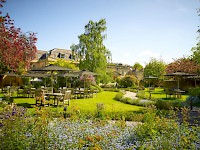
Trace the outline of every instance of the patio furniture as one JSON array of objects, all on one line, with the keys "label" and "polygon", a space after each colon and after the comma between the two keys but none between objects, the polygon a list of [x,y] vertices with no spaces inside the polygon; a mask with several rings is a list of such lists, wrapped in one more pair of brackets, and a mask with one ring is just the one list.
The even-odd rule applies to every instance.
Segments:
[{"label": "patio furniture", "polygon": [[169,95],[170,99],[173,94],[174,96],[174,92],[173,88],[165,88],[166,97],[167,99]]},{"label": "patio furniture", "polygon": [[49,66],[45,66],[45,67],[39,69],[33,70],[31,71],[40,71],[45,72],[43,71],[48,72],[50,72],[51,84],[51,92],[53,92],[54,82],[53,77],[55,76],[54,73],[54,72],[59,71],[71,71],[72,69],[67,68],[58,66],[56,65],[50,64]]},{"label": "patio furniture", "polygon": [[65,94],[62,96],[58,97],[58,101],[63,103],[61,104],[64,106],[66,103],[69,107],[69,102],[71,98],[71,91],[65,91]]},{"label": "patio furniture", "polygon": [[24,89],[22,89],[18,88],[17,91],[17,97],[23,97],[24,95]]},{"label": "patio furniture", "polygon": [[181,98],[182,94],[182,93],[186,92],[180,89],[168,88],[165,89],[166,97],[167,99],[169,94],[170,99],[173,94],[174,99],[175,98]]},{"label": "patio furniture", "polygon": [[182,93],[186,92],[180,89],[174,89],[176,99],[177,98],[181,98],[182,97]]},{"label": "patio furniture", "polygon": [[46,99],[45,95],[43,91],[44,90],[38,89],[36,90],[35,91],[35,97],[37,107],[38,105],[38,104],[46,106],[46,105],[49,106],[50,106],[50,100],[48,99]]},{"label": "patio furniture", "polygon": [[47,97],[49,97],[49,99],[53,99],[54,103],[54,107],[56,104],[58,106],[59,101],[60,97],[61,97],[65,94],[63,94],[59,92],[60,93],[45,93],[43,94]]}]

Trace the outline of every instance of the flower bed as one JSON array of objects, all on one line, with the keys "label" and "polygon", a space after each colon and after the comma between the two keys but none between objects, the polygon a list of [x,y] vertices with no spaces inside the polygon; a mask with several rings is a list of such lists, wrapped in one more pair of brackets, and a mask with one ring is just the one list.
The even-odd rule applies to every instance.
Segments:
[{"label": "flower bed", "polygon": [[173,115],[170,119],[156,115],[157,111],[155,108],[147,109],[143,119],[145,123],[140,123],[136,125],[126,122],[123,116],[120,121],[94,120],[88,120],[73,116],[72,118],[64,119],[60,117],[58,118],[52,118],[51,114],[48,110],[48,108],[37,109],[34,117],[30,117],[26,115],[26,109],[14,106],[13,108],[7,106],[0,114],[1,118],[0,127],[0,133],[1,149],[73,149],[118,149],[122,150],[129,149],[149,149],[147,148],[156,149],[196,149],[200,148],[198,139],[200,138],[199,128],[194,126],[189,126],[186,121],[180,124],[173,119]]}]

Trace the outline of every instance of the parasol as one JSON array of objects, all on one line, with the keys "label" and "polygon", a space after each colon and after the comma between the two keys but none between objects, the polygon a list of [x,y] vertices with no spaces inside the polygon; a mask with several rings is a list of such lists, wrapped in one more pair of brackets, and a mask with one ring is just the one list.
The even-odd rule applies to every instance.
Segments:
[{"label": "parasol", "polygon": [[181,88],[180,87],[179,82],[179,78],[182,77],[186,77],[187,75],[187,77],[191,76],[195,76],[195,74],[191,74],[182,72],[176,72],[169,74],[165,74],[165,76],[173,76],[177,78],[177,89]]},{"label": "parasol", "polygon": [[33,71],[46,71],[46,72],[50,71],[51,80],[52,92],[53,94],[53,78],[54,74],[52,74],[56,71],[69,71],[73,70],[65,67],[63,67],[51,64],[48,66],[44,67],[40,69],[32,70]]},{"label": "parasol", "polygon": [[67,86],[67,78],[70,77],[78,77],[79,75],[78,74],[70,73],[65,73],[61,74],[58,74],[55,76],[66,77],[66,88]]}]

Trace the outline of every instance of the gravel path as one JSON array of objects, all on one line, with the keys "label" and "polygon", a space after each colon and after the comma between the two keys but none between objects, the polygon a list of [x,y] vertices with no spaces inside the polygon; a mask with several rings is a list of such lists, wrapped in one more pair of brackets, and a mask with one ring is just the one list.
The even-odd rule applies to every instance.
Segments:
[{"label": "gravel path", "polygon": [[[135,96],[137,96],[137,93],[132,92],[128,91],[127,90],[124,96],[125,97],[131,98],[131,99],[136,100],[139,98]],[[140,103],[150,102],[151,101],[146,99],[142,99],[141,98]]]},{"label": "gravel path", "polygon": [[139,99],[136,97],[137,93],[132,92],[128,91],[127,90],[124,96],[124,97],[128,97],[134,99]]}]

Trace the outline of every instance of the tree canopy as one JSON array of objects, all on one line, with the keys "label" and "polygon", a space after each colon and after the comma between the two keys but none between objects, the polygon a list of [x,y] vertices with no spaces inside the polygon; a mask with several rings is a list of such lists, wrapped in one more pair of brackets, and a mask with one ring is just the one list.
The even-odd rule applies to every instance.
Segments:
[{"label": "tree canopy", "polygon": [[85,26],[85,32],[78,37],[79,39],[79,43],[78,45],[74,45],[74,43],[71,47],[72,51],[73,51],[74,57],[78,58],[80,63],[79,66],[80,70],[85,69],[90,71],[95,72],[101,73],[102,71],[104,72],[106,71],[107,63],[108,59],[110,55],[110,51],[107,49],[103,43],[104,39],[106,38],[106,34],[103,32],[105,32],[107,28],[106,25],[106,20],[104,19],[102,19],[97,22],[89,21],[90,22],[86,25]]},{"label": "tree canopy", "polygon": [[143,67],[140,63],[137,62],[133,65],[133,69],[138,71],[144,68]]},{"label": "tree canopy", "polygon": [[[7,70],[12,70],[16,71],[17,70],[21,67],[25,68],[29,67],[31,60],[34,59],[35,54],[37,49],[36,48],[35,44],[37,40],[36,35],[35,33],[31,32],[29,32],[23,33],[20,28],[16,28],[8,13],[4,16],[3,16],[1,11],[0,16],[0,70],[3,72]],[[5,0],[1,0],[0,3],[0,7],[3,7],[3,3],[5,3]]]},{"label": "tree canopy", "polygon": [[150,62],[145,66],[144,71],[144,75],[145,77],[150,76],[159,77],[157,78],[162,78],[165,73],[165,69],[166,65],[163,60],[158,60],[154,58],[151,58]]},{"label": "tree canopy", "polygon": [[167,65],[166,69],[166,73],[182,72],[193,74],[198,74],[198,73],[200,70],[200,64],[197,64],[196,62],[189,58],[181,58],[179,59],[178,59],[171,63]]},{"label": "tree canopy", "polygon": [[[192,53],[191,57],[196,63],[200,64],[200,26],[198,26],[199,30],[198,28],[197,33],[199,34],[197,38],[199,40],[196,45],[196,46],[191,49],[191,50],[193,54]],[[200,8],[198,9],[197,10],[198,16],[200,16]]]},{"label": "tree canopy", "polygon": [[62,59],[58,59],[54,62],[52,62],[52,64],[57,65],[59,66],[68,68],[74,70],[78,70],[78,69],[74,63],[73,65],[73,62],[68,61],[61,58]]}]

